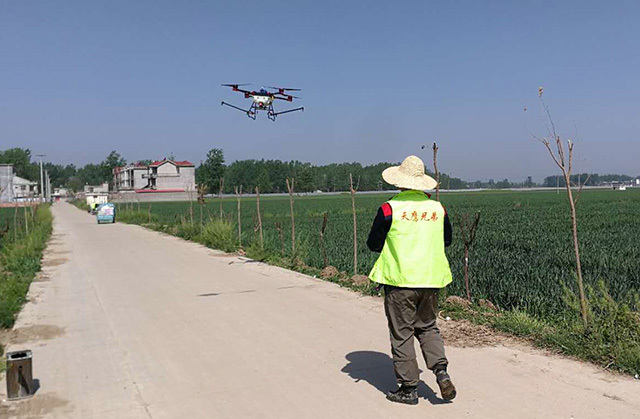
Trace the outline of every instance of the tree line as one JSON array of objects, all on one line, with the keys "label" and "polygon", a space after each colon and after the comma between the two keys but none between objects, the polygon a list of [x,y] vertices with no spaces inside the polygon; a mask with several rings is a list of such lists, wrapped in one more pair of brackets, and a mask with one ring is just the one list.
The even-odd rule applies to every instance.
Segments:
[{"label": "tree line", "polygon": [[[353,177],[354,187],[361,191],[391,190],[396,188],[382,181],[382,171],[399,162],[385,162],[369,165],[363,165],[357,162],[320,165],[297,161],[266,160],[262,159],[238,160],[226,165],[223,149],[214,148],[207,153],[206,158],[196,167],[196,183],[205,186],[208,193],[217,194],[220,188],[220,179],[223,178],[223,193],[233,193],[235,186],[243,185],[244,191],[253,191],[257,186],[262,193],[287,193],[286,179],[295,178],[295,188],[297,192],[306,192],[321,191],[326,192],[349,191],[349,174]],[[65,187],[73,191],[81,191],[85,184],[95,185],[105,183],[113,184],[113,169],[128,163],[115,149],[99,163],[89,163],[79,168],[72,164],[63,165],[44,162],[44,169],[48,171],[52,187]],[[535,183],[530,175],[524,182],[512,182],[507,179],[480,181],[466,181],[441,172],[440,177],[441,188],[446,189],[500,189],[520,187],[549,187],[564,186],[564,179],[560,176],[546,176],[542,183]],[[39,165],[29,149],[19,148],[11,148],[0,152],[0,164],[13,164],[15,173],[19,176],[32,181],[40,181]],[[572,183],[586,182],[587,186],[605,185],[615,181],[622,182],[632,181],[635,177],[613,174],[604,175],[583,173],[572,175],[571,179]],[[150,164],[152,160],[140,160],[135,163]]]},{"label": "tree line", "polygon": [[[43,169],[47,171],[49,175],[52,187],[65,187],[73,191],[82,191],[85,184],[94,185],[105,183],[109,183],[113,181],[113,168],[126,164],[126,160],[114,150],[101,162],[96,164],[92,163],[87,164],[82,167],[77,167],[72,164],[63,165],[46,162],[43,163]],[[40,166],[29,149],[19,148],[11,148],[13,149],[0,150],[0,164],[12,164],[14,172],[17,176],[33,181],[40,182]]]},{"label": "tree line", "polygon": [[[345,163],[333,163],[325,165],[315,165],[295,160],[291,161],[256,159],[239,160],[225,166],[224,152],[220,149],[211,149],[206,158],[196,169],[196,183],[206,185],[209,193],[218,193],[220,189],[220,179],[223,178],[223,193],[233,193],[236,186],[243,185],[244,191],[253,191],[257,186],[262,193],[287,193],[286,179],[295,179],[295,192],[307,192],[320,191],[327,192],[350,191],[350,175],[352,176],[355,189],[363,191],[389,190],[398,189],[382,180],[382,172],[389,167],[400,163],[385,162],[369,165],[363,165],[357,162]],[[453,189],[459,189],[467,187],[467,182],[457,178],[451,178],[446,174],[440,173],[440,179],[445,188],[448,184]]]}]

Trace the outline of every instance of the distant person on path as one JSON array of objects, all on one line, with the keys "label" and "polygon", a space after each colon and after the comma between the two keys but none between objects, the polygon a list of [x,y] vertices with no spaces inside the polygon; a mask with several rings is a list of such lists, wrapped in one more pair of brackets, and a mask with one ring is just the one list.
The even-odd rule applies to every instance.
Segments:
[{"label": "distant person on path", "polygon": [[428,368],[434,372],[443,399],[452,400],[456,395],[456,390],[447,371],[448,362],[445,354],[444,343],[436,324],[437,314],[438,292],[452,281],[452,276],[444,248],[452,243],[452,228],[447,214],[440,202],[433,200],[423,191],[434,189],[438,183],[426,174],[423,161],[415,156],[409,156],[398,166],[388,168],[381,174],[385,181],[397,187],[402,191],[381,206],[374,220],[367,243],[372,251],[381,253],[369,276],[372,281],[383,285],[385,294],[384,305],[389,328],[394,368],[399,386],[397,390],[386,394],[389,401],[414,405],[418,403],[417,387],[419,383],[419,372],[414,345],[414,337],[418,339]]}]

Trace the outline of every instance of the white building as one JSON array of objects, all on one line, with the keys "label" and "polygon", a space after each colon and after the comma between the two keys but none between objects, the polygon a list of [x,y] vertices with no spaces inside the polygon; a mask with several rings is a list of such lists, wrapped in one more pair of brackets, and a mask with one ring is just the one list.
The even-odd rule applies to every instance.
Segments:
[{"label": "white building", "polygon": [[109,185],[108,183],[104,183],[100,185],[85,185],[84,188],[84,193],[86,194],[101,193],[108,193],[109,191]]},{"label": "white building", "polygon": [[114,176],[114,183],[116,191],[133,191],[137,189],[142,189],[148,185],[148,181],[144,177],[148,172],[148,168],[146,165],[139,163],[135,163],[122,167],[118,167],[113,170]]},{"label": "white building", "polygon": [[195,165],[188,161],[176,161],[164,159],[164,160],[154,162],[148,166],[147,174],[142,177],[147,179],[148,183],[145,189],[167,192],[178,192],[191,191],[195,190]]},{"label": "white building", "polygon": [[13,201],[12,197],[13,191],[12,185],[13,173],[13,166],[8,164],[0,164],[0,203],[9,202]]},{"label": "white building", "polygon": [[6,203],[32,201],[39,195],[38,182],[29,181],[14,174],[13,169],[13,165],[9,164],[0,164],[0,202]]},{"label": "white building", "polygon": [[38,194],[38,182],[34,182],[14,175],[13,178],[13,200],[19,202],[30,201],[34,199]]}]

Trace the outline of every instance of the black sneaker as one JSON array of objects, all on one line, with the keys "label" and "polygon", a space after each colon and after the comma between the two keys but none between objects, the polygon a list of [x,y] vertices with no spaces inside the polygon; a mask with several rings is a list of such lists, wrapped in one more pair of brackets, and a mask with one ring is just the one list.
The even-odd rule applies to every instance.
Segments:
[{"label": "black sneaker", "polygon": [[457,393],[454,385],[448,373],[444,370],[440,370],[436,372],[436,379],[440,389],[441,395],[443,399],[449,401],[454,399]]},{"label": "black sneaker", "polygon": [[389,400],[393,402],[411,405],[418,405],[418,400],[417,387],[409,388],[402,386],[395,391],[388,393],[386,397]]}]

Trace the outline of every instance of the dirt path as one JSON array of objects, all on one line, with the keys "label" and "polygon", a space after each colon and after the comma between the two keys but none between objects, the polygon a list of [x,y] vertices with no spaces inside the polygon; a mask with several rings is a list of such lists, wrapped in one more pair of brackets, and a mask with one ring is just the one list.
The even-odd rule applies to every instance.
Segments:
[{"label": "dirt path", "polygon": [[[41,385],[35,397],[24,402],[0,403],[0,417],[41,418],[191,418],[422,418],[427,417],[450,418],[628,418],[640,416],[640,382],[606,373],[592,366],[516,346],[448,347],[450,370],[460,394],[451,405],[440,401],[432,374],[422,374],[425,384],[420,386],[421,403],[416,407],[390,404],[381,393],[394,387],[385,319],[379,299],[363,297],[335,285],[273,267],[228,256],[182,240],[124,224],[96,225],[94,218],[67,204],[54,204],[55,228],[41,277],[31,286],[30,299],[20,316],[9,349],[30,348],[34,353],[34,375]],[[6,398],[4,381],[0,383],[0,399]]]}]

